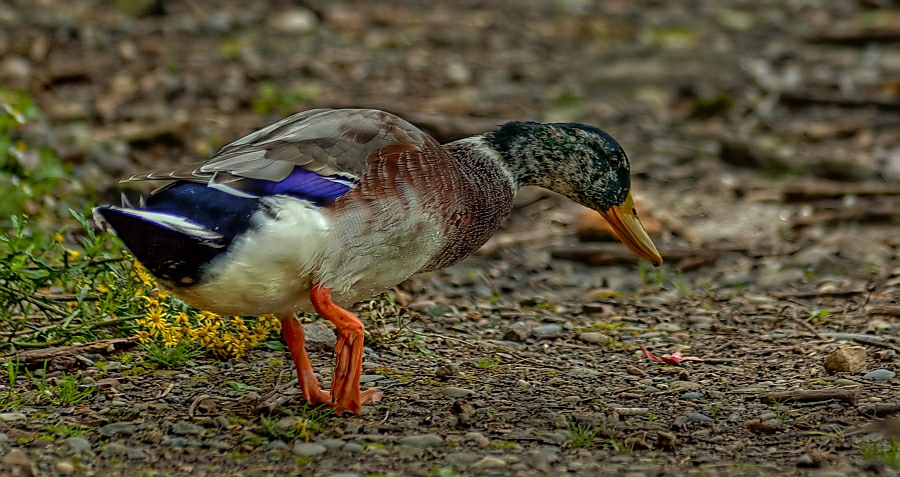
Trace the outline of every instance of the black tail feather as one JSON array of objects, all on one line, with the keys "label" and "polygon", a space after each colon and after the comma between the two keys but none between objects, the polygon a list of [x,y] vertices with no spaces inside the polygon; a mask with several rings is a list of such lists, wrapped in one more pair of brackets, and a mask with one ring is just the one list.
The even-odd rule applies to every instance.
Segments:
[{"label": "black tail feather", "polygon": [[130,213],[125,209],[109,207],[98,207],[94,209],[95,218],[106,222],[120,238],[135,257],[155,276],[181,286],[188,286],[200,281],[205,267],[217,256],[227,250],[220,241],[202,239],[173,229]]}]

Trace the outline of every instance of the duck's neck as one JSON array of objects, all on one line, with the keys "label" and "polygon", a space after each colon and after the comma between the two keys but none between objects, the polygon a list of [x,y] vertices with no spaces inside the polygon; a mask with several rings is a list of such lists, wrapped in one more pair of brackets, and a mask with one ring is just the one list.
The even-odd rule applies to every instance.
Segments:
[{"label": "duck's neck", "polygon": [[542,187],[565,194],[571,192],[571,178],[579,172],[572,169],[572,157],[590,155],[593,151],[583,150],[586,146],[582,141],[575,140],[570,131],[553,124],[544,124],[532,122],[508,122],[497,130],[487,133],[482,136],[486,144],[497,153],[503,166],[509,173],[518,187],[529,185]]},{"label": "duck's neck", "polygon": [[[517,188],[528,185],[542,187],[567,196],[589,207],[607,203],[620,204],[629,187],[629,167],[624,152],[618,144],[604,132],[592,126],[573,123],[546,124],[531,122],[508,122],[496,130],[480,136],[486,145],[495,151],[501,165],[512,178]],[[591,195],[586,192],[595,192],[599,185],[604,187],[600,195]]]}]

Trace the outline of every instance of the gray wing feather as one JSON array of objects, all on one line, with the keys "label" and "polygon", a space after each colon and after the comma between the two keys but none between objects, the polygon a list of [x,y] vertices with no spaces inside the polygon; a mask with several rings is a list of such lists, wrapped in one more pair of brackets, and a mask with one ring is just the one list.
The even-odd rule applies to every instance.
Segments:
[{"label": "gray wing feather", "polygon": [[339,175],[350,178],[358,178],[366,172],[368,158],[374,151],[396,143],[408,143],[418,148],[424,146],[426,135],[412,124],[395,115],[383,111],[363,109],[316,109],[295,114],[228,144],[207,161],[137,174],[123,181],[174,179],[213,183],[226,178],[226,182],[237,183],[242,178],[259,179],[277,182],[286,178],[297,166],[324,175]]}]

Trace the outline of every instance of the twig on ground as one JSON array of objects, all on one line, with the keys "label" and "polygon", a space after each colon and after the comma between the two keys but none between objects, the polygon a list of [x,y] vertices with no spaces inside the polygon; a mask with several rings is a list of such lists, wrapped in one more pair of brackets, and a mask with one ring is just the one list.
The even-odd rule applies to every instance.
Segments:
[{"label": "twig on ground", "polygon": [[853,387],[833,387],[820,389],[802,390],[793,390],[767,393],[760,396],[760,399],[768,403],[792,401],[799,402],[811,402],[832,399],[852,405],[856,405],[861,395],[862,386],[855,386]]},{"label": "twig on ground", "polygon": [[61,356],[70,356],[88,353],[102,352],[107,351],[111,346],[114,350],[117,345],[123,346],[132,344],[137,341],[137,337],[130,337],[126,338],[121,338],[102,340],[90,343],[50,348],[18,351],[14,354],[18,360],[23,363],[34,363]]}]

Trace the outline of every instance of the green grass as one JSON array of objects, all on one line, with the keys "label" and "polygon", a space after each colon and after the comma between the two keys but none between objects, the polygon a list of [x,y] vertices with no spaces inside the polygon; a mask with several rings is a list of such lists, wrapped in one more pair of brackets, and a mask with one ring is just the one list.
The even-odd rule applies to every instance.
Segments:
[{"label": "green grass", "polygon": [[480,357],[476,361],[475,366],[480,369],[490,370],[499,369],[501,361],[499,356],[496,355],[491,358]]},{"label": "green grass", "polygon": [[6,361],[7,381],[7,389],[2,402],[0,405],[0,410],[7,410],[18,406],[26,402],[20,397],[19,393],[15,389],[18,376],[19,365],[17,360],[10,359]]},{"label": "green grass", "polygon": [[365,331],[366,335],[365,339],[366,345],[375,348],[383,348],[398,347],[422,350],[421,344],[425,337],[415,333],[411,326],[416,319],[406,308],[397,303],[393,297],[386,295],[360,304],[360,315],[367,324]]},{"label": "green grass", "polygon": [[889,443],[876,441],[869,441],[865,440],[860,443],[860,451],[865,460],[880,460],[884,462],[887,467],[896,468],[900,468],[900,448],[898,448],[898,441],[892,438]]},{"label": "green grass", "polygon": [[593,445],[595,441],[599,442],[598,435],[602,432],[602,428],[596,428],[586,423],[575,423],[573,422],[569,424],[568,428],[570,436],[569,439],[570,446],[574,448],[589,447]]},{"label": "green grass", "polygon": [[50,433],[63,437],[77,437],[84,434],[88,431],[79,424],[71,424],[61,421],[55,425],[46,426],[44,430]]},{"label": "green grass", "polygon": [[304,439],[305,441],[309,441],[313,435],[323,432],[325,419],[332,414],[331,408],[322,408],[305,405],[300,410],[300,414],[296,415],[286,408],[280,408],[290,416],[296,419],[295,424],[285,429],[278,427],[277,424],[280,418],[270,417],[264,415],[260,416],[260,424],[271,437],[286,440]]},{"label": "green grass", "polygon": [[26,370],[28,376],[36,390],[31,396],[30,401],[37,405],[70,406],[88,400],[98,389],[94,386],[82,386],[82,376],[71,375],[64,372],[58,377],[51,379],[46,378],[47,364],[45,361],[42,376],[35,376]]},{"label": "green grass", "polygon": [[147,354],[147,359],[163,368],[170,369],[177,368],[190,363],[192,359],[203,354],[204,350],[193,344],[183,340],[173,347],[169,347],[158,341],[151,341],[140,346]]}]

